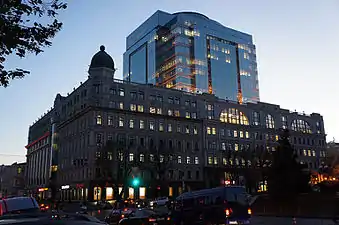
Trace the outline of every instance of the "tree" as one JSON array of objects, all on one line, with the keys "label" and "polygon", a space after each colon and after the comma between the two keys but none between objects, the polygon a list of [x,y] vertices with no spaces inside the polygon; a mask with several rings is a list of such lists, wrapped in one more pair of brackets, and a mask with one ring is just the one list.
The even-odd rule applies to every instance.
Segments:
[{"label": "tree", "polygon": [[309,185],[310,175],[309,173],[305,172],[305,167],[298,162],[296,153],[295,152],[289,141],[289,130],[284,130],[281,135],[279,142],[278,140],[279,145],[277,151],[273,152],[272,157],[272,164],[268,172],[268,188],[270,194],[276,197],[280,197],[283,199],[295,199],[298,194],[307,190]]},{"label": "tree", "polygon": [[[29,71],[19,68],[12,70],[6,70],[4,66],[7,57],[14,52],[18,56],[21,58],[25,57],[29,53],[38,54],[42,52],[44,47],[48,47],[52,44],[51,40],[62,27],[62,23],[55,19],[58,14],[58,11],[66,9],[67,5],[59,0],[50,0],[50,2],[43,2],[43,0],[6,0],[0,2],[1,13],[0,14],[0,60],[0,86],[7,87],[11,79],[22,78],[29,73]],[[49,18],[54,19],[51,23],[43,24],[39,22],[43,18],[47,16]]]},{"label": "tree", "polygon": [[169,149],[168,149],[162,144],[160,144],[158,148],[153,145],[150,145],[146,151],[150,156],[147,161],[144,165],[140,165],[141,170],[146,170],[150,173],[150,177],[152,178],[150,183],[154,193],[153,192],[154,197],[158,197],[168,195],[167,174],[168,170],[172,167],[172,161],[171,157],[169,153],[171,153]]}]

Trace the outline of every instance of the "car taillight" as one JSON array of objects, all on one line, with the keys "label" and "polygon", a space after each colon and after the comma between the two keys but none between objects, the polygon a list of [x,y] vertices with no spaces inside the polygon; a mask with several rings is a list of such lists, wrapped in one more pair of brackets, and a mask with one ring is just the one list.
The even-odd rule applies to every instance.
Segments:
[{"label": "car taillight", "polygon": [[121,218],[124,218],[126,216],[123,214],[122,213]]},{"label": "car taillight", "polygon": [[248,210],[248,214],[251,215],[252,214],[252,210],[249,208]]},{"label": "car taillight", "polygon": [[156,220],[157,219],[151,218],[149,218],[149,222],[155,222]]},{"label": "car taillight", "polygon": [[232,209],[226,209],[225,212],[226,217],[230,216],[231,212],[232,214]]},{"label": "car taillight", "polygon": [[45,209],[49,209],[49,206],[46,206]]},{"label": "car taillight", "polygon": [[171,218],[169,217],[167,217],[168,222]]}]

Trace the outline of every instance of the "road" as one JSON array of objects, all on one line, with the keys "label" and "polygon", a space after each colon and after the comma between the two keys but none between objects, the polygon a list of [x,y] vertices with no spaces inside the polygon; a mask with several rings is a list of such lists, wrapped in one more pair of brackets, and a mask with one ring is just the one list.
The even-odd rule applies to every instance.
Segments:
[{"label": "road", "polygon": [[292,224],[299,225],[335,225],[339,224],[339,223],[335,223],[333,220],[327,219],[312,219],[300,218],[296,218],[294,222],[292,218],[276,217],[253,217],[251,221],[251,224],[254,225],[294,225]]},{"label": "road", "polygon": [[[253,216],[251,220],[251,224],[254,225],[294,225],[292,224],[299,225],[339,225],[339,222],[337,223],[330,219],[314,219],[300,218],[296,218],[295,221],[291,218],[281,217],[271,217]],[[96,217],[101,220],[102,220],[108,215],[111,210],[89,210],[89,214]],[[80,210],[80,208],[78,204],[71,204],[69,205],[65,205],[65,206],[64,210],[70,212],[75,212]]]}]

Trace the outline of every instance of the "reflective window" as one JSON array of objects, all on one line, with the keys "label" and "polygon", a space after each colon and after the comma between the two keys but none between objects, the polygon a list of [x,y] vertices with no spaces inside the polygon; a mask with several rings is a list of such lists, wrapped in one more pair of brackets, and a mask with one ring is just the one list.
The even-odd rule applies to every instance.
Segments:
[{"label": "reflective window", "polygon": [[147,45],[144,45],[138,49],[130,55],[130,60],[129,58],[130,64],[129,79],[131,82],[142,83],[148,83],[146,82],[147,74],[146,68],[147,69],[146,61],[147,63],[147,54],[146,56],[147,50]]},{"label": "reflective window", "polygon": [[272,115],[268,114],[266,117],[266,128],[273,129],[275,128],[275,124],[274,119]]},{"label": "reflective window", "polygon": [[311,128],[308,122],[304,120],[298,119],[297,120],[293,120],[291,127],[291,128],[293,131],[297,131],[299,132],[311,134],[312,132]]}]

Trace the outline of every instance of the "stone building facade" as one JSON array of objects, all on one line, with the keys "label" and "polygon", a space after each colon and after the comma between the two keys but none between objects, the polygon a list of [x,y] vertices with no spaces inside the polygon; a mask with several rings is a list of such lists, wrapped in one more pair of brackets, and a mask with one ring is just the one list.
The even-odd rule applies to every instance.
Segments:
[{"label": "stone building facade", "polygon": [[26,193],[25,188],[25,177],[26,163],[14,163],[11,165],[4,165],[0,166],[0,198],[7,197],[23,196]]},{"label": "stone building facade", "polygon": [[[92,59],[87,80],[66,96],[57,95],[51,113],[54,123],[55,142],[52,144],[57,151],[56,163],[54,167],[57,175],[57,184],[60,188],[61,198],[73,200],[82,199],[94,200],[113,199],[123,186],[128,187],[125,191],[125,195],[144,198],[152,197],[152,190],[161,188],[165,195],[177,195],[183,191],[216,186],[226,183],[245,184],[251,181],[253,190],[265,190],[265,180],[260,171],[269,163],[269,158],[265,158],[268,153],[275,150],[281,129],[290,129],[291,140],[299,156],[299,160],[311,169],[317,170],[325,154],[325,135],[323,117],[316,113],[309,115],[291,112],[276,105],[261,102],[244,104],[220,99],[210,94],[196,94],[144,84],[138,84],[114,79],[114,62],[102,46],[100,50]],[[140,187],[133,189],[130,181],[133,176],[141,179]],[[163,165],[164,173],[154,173],[157,164]],[[123,173],[128,179],[121,179]]]}]

